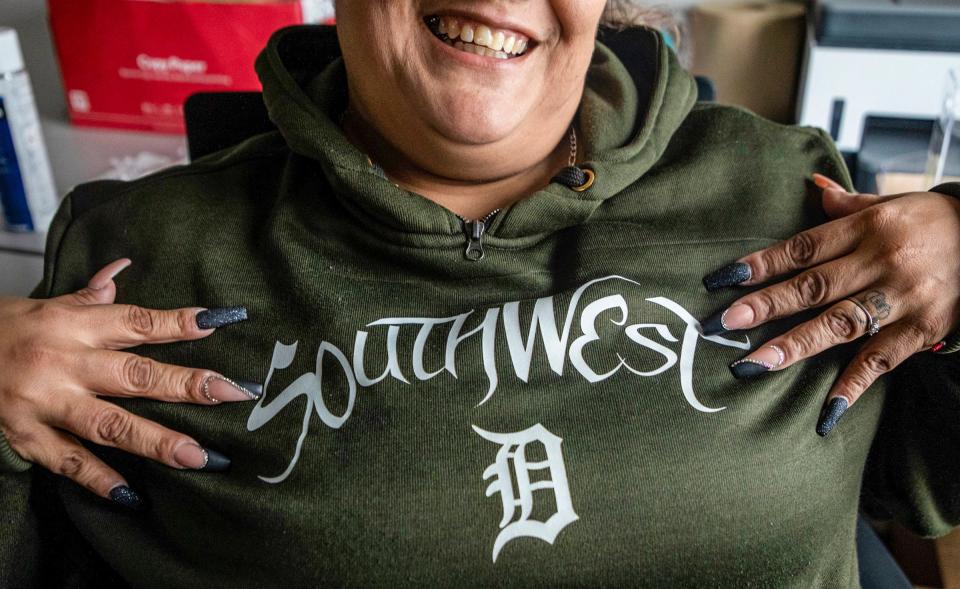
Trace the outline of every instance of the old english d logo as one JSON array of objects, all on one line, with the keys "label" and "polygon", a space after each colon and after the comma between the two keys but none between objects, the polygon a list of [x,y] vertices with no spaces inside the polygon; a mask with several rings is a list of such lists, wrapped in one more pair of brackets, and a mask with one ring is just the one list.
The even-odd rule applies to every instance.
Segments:
[{"label": "old english d logo", "polygon": [[[495,563],[502,548],[513,539],[520,537],[538,538],[552,545],[562,529],[578,519],[572,504],[561,447],[562,440],[544,428],[541,424],[516,433],[491,433],[473,425],[474,431],[485,439],[501,446],[495,461],[483,473],[483,480],[493,479],[485,491],[487,497],[500,493],[503,509],[503,517],[500,523],[501,530],[494,543],[492,556]],[[534,505],[534,491],[553,490],[557,511],[544,522],[530,519]],[[547,458],[539,462],[528,462],[526,451],[529,445],[535,443],[542,444]],[[549,469],[549,478],[531,483],[530,472]]]}]

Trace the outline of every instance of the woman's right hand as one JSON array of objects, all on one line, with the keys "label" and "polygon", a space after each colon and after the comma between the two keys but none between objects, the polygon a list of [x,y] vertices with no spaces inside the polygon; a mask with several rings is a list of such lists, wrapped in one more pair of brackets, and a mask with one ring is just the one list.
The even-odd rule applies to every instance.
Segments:
[{"label": "woman's right hand", "polygon": [[114,304],[117,289],[113,279],[132,263],[124,258],[105,267],[92,278],[87,287],[74,293],[47,300],[1,297],[0,302],[0,430],[12,448],[23,458],[69,478],[98,495],[134,509],[140,507],[140,499],[123,478],[82,445],[77,437],[155,460],[173,468],[215,471],[225,470],[231,462],[224,455],[205,448],[194,439],[127,411],[98,397],[141,398],[206,405],[258,399],[263,390],[257,385],[232,381],[212,371],[167,365],[121,350],[144,344],[159,344],[205,338],[221,327],[246,319],[245,309],[207,310],[200,308],[161,310]]}]

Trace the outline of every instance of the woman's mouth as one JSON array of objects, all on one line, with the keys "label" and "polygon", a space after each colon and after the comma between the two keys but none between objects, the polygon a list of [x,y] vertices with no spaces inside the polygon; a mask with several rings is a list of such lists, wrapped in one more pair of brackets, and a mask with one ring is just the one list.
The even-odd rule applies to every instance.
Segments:
[{"label": "woman's mouth", "polygon": [[504,60],[512,59],[522,56],[530,46],[530,38],[515,31],[495,28],[459,17],[439,16],[430,16],[425,19],[425,23],[432,33],[442,41],[460,51],[486,57]]}]

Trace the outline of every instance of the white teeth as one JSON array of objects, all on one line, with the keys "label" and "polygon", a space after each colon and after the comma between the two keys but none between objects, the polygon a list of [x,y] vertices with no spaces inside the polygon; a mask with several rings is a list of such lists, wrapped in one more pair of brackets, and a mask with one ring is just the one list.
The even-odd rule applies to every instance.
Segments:
[{"label": "white teeth", "polygon": [[461,41],[454,42],[447,39],[446,43],[459,50],[462,51],[480,56],[493,58],[501,60],[509,59],[511,55],[502,51],[497,51],[471,43],[464,43]]},{"label": "white teeth", "polygon": [[490,28],[484,25],[480,25],[476,30],[473,42],[478,45],[485,47],[491,47],[493,42],[493,34]]},{"label": "white teeth", "polygon": [[448,44],[460,50],[478,55],[500,59],[506,59],[523,54],[527,49],[529,41],[525,38],[503,30],[495,30],[486,25],[463,22],[456,18],[450,17],[440,17],[437,32],[448,40]]}]

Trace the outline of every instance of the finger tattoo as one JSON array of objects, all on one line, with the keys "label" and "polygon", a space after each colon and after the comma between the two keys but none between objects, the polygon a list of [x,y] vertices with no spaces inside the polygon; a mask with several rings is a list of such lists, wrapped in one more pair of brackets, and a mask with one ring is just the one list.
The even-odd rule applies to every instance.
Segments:
[{"label": "finger tattoo", "polygon": [[883,320],[888,318],[892,311],[892,307],[888,302],[885,293],[879,290],[872,290],[865,295],[865,302],[871,305],[875,311],[875,318],[879,320]]}]

